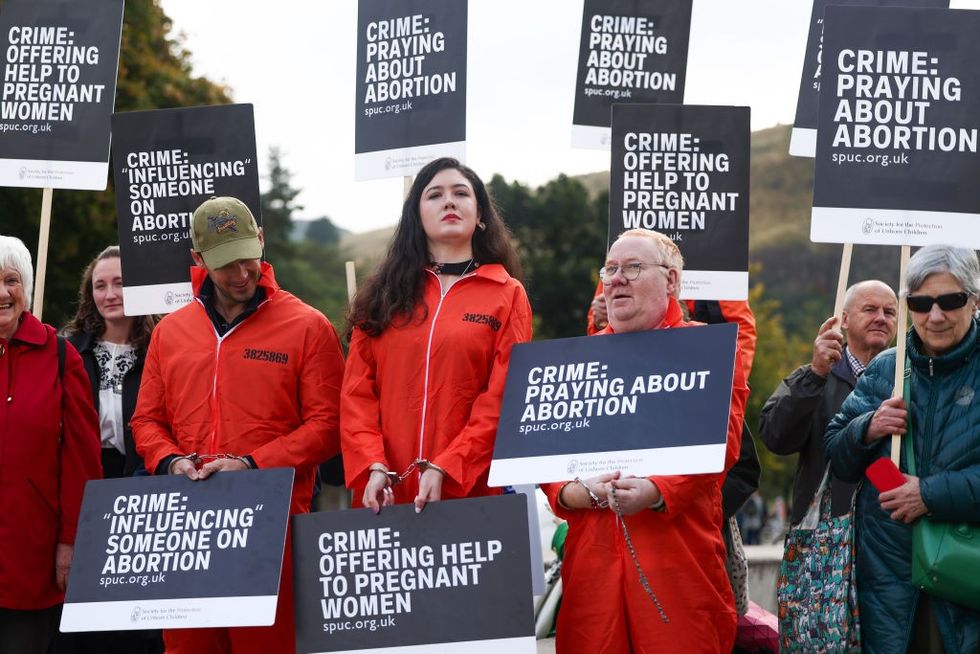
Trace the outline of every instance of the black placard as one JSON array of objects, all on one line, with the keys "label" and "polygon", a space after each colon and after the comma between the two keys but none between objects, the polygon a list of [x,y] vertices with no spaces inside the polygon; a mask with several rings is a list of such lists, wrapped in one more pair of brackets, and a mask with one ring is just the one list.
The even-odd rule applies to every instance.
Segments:
[{"label": "black placard", "polygon": [[829,6],[826,11],[824,70],[827,76],[821,94],[811,233],[813,241],[918,246],[934,243],[953,243],[980,248],[980,156],[980,77],[976,73],[976,63],[980,58],[980,12],[942,9],[909,9]]},{"label": "black placard", "polygon": [[429,503],[419,515],[411,504],[386,507],[376,516],[370,509],[317,513],[293,518],[293,538],[297,653],[346,652],[372,649],[410,647],[412,652],[466,653],[503,652],[535,653],[529,572],[527,506],[522,495],[500,496]]},{"label": "black placard", "polygon": [[624,475],[687,474],[718,472],[723,469],[733,380],[737,325],[727,323],[709,326],[543,341],[513,346],[489,478],[491,486],[551,482],[620,470]]},{"label": "black placard", "polygon": [[113,110],[123,13],[123,0],[5,0],[0,13],[0,153],[0,185],[23,187],[104,190],[107,185],[110,126],[110,116]]},{"label": "black placard", "polygon": [[585,0],[579,53],[573,117],[573,146],[603,149],[609,148],[610,107],[615,103],[683,103],[692,7],[692,0]]},{"label": "black placard", "polygon": [[466,0],[358,0],[358,15],[355,118],[355,163],[357,180],[412,175],[431,160],[441,156],[463,157],[465,153],[466,118],[467,10]]},{"label": "black placard", "polygon": [[748,298],[750,109],[746,107],[725,107],[682,105],[613,105],[613,136],[609,202],[609,244],[627,229],[642,228],[665,233],[678,245],[684,258],[681,297],[685,299],[739,300]]},{"label": "black placard", "polygon": [[274,620],[294,471],[290,467],[242,472],[219,472],[204,481],[194,482],[182,475],[127,478],[93,481],[86,484],[61,626],[62,631],[86,631],[186,627],[270,625]]},{"label": "black placard", "polygon": [[790,154],[796,156],[813,157],[815,152],[820,86],[822,67],[823,26],[825,9],[829,4],[855,6],[902,7],[923,7],[948,8],[950,0],[814,0],[811,14],[795,117],[790,144]]},{"label": "black placard", "polygon": [[113,136],[112,151],[118,226],[124,282],[124,307],[127,315],[163,314],[176,310],[192,299],[189,270],[192,265],[190,230],[193,211],[210,196],[233,196],[245,203],[261,226],[261,217],[253,108],[250,103],[113,114],[112,119]]}]

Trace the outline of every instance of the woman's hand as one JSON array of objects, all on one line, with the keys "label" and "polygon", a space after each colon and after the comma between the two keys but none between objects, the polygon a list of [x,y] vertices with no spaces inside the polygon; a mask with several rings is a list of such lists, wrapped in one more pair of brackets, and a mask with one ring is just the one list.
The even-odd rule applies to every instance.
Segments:
[{"label": "woman's hand", "polygon": [[73,555],[73,546],[68,544],[58,543],[56,547],[55,558],[55,570],[56,582],[60,591],[65,591]]},{"label": "woman's hand", "polygon": [[383,470],[377,469],[373,469],[370,473],[368,480],[362,499],[362,504],[366,507],[371,508],[375,514],[379,513],[382,507],[393,504],[393,495],[390,485],[390,481],[387,475]]},{"label": "woman's hand", "polygon": [[880,494],[879,498],[882,509],[890,513],[890,517],[894,520],[909,524],[929,512],[921,497],[919,478],[911,475],[905,475],[907,481],[903,485]]},{"label": "woman's hand", "polygon": [[419,485],[419,491],[414,501],[416,513],[420,513],[428,502],[437,501],[441,499],[441,489],[444,473],[433,467],[429,467],[421,474]]},{"label": "woman's hand", "polygon": [[902,397],[894,397],[883,401],[874,414],[863,439],[867,445],[879,439],[895,434],[906,434],[907,414],[906,405]]},{"label": "woman's hand", "polygon": [[[592,508],[591,500],[587,491],[579,482],[570,482],[563,487],[558,498],[560,505],[573,510]],[[608,487],[608,482],[619,479],[620,472],[616,471],[581,480],[598,498],[600,503],[608,501],[607,493]]]},{"label": "woman's hand", "polygon": [[639,477],[628,477],[623,479],[613,480],[608,485],[608,495],[611,509],[625,516],[632,515],[646,509],[660,501],[662,496],[656,485],[650,479]]}]

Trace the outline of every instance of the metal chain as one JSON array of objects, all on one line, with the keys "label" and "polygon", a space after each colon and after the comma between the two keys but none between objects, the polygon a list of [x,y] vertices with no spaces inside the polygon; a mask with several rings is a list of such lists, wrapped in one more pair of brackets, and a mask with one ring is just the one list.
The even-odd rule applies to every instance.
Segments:
[{"label": "metal chain", "polygon": [[611,499],[611,503],[617,516],[618,521],[621,525],[628,548],[639,576],[640,582],[645,591],[653,602],[659,613],[663,623],[668,624],[669,620],[666,614],[658,600],[650,584],[646,575],[641,566],[627,526],[624,517],[621,512],[618,501],[616,497],[616,487],[610,487]]}]

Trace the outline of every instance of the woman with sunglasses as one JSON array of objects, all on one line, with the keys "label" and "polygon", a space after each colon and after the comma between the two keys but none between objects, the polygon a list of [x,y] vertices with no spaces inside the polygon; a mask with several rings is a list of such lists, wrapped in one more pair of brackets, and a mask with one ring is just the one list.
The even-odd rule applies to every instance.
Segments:
[{"label": "woman with sunglasses", "polygon": [[486,486],[511,347],[531,339],[531,310],[520,278],[520,264],[506,229],[482,180],[469,168],[450,158],[440,158],[425,166],[416,177],[403,207],[402,216],[384,260],[355,298],[349,315],[350,347],[342,388],[341,437],[347,485],[354,490],[354,505],[370,507],[376,512],[388,504],[413,502],[418,512],[430,501],[501,493]]},{"label": "woman with sunglasses", "polygon": [[907,337],[907,358],[910,375],[907,399],[892,397],[896,351],[887,349],[870,364],[826,432],[826,447],[834,475],[848,482],[859,482],[872,461],[891,455],[891,434],[903,434],[903,450],[910,437],[914,454],[915,476],[903,451],[901,469],[907,481],[895,489],[879,493],[871,483],[862,484],[856,502],[857,582],[863,652],[969,653],[980,652],[980,612],[934,596],[910,584],[914,521],[925,515],[937,521],[980,524],[980,396],[974,397],[980,386],[980,323],[976,316],[980,294],[980,267],[974,250],[938,245],[922,248],[910,260],[902,291],[915,327]]}]

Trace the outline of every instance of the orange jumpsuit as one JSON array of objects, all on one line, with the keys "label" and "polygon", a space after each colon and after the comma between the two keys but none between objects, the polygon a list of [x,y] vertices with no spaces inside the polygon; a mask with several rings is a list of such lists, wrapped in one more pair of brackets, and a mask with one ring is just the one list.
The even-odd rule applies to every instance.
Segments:
[{"label": "orange jumpsuit", "polygon": [[[611,509],[566,511],[556,500],[563,483],[550,484],[543,487],[556,514],[569,522],[562,573],[563,597],[557,625],[557,651],[562,654],[728,653],[733,648],[737,619],[731,587],[725,567],[725,547],[721,536],[722,512],[720,491],[725,473],[650,477],[665,498],[664,512],[644,511],[625,518],[640,564],[670,622],[664,625],[654,604],[644,590],[617,517]],[[738,458],[745,405],[748,394],[743,368],[736,364],[732,390],[724,470],[731,467]],[[671,297],[666,316],[657,329],[698,326],[683,321],[679,304]],[[599,334],[614,333],[609,326]]]},{"label": "orange jumpsuit", "polygon": [[[347,485],[354,490],[354,504],[360,507],[371,464],[382,463],[392,472],[402,473],[417,459],[427,459],[446,472],[442,487],[442,498],[457,498],[488,495],[501,492],[486,485],[511,347],[531,339],[531,310],[523,286],[499,264],[486,264],[456,281],[443,295],[438,277],[426,270],[423,298],[427,313],[420,306],[415,319],[404,325],[396,321],[375,338],[355,328],[350,346],[341,400],[341,438]],[[394,487],[394,502],[411,502],[418,495],[418,471]]]},{"label": "orange jumpsuit", "polygon": [[[263,263],[259,284],[267,294],[258,309],[219,339],[203,306],[197,300],[164,318],[153,332],[135,412],[131,422],[138,450],[151,472],[169,455],[189,453],[251,455],[259,468],[292,467],[296,470],[289,514],[306,513],[309,509],[316,466],[339,452],[339,395],[344,363],[338,336],[325,316],[277,286],[271,265]],[[295,650],[290,532],[288,528],[275,623],[272,627],[185,629],[163,630],[167,654],[228,652],[291,653]],[[206,270],[194,267],[191,272],[195,294],[204,282]]]}]

